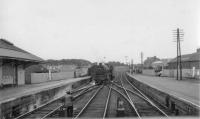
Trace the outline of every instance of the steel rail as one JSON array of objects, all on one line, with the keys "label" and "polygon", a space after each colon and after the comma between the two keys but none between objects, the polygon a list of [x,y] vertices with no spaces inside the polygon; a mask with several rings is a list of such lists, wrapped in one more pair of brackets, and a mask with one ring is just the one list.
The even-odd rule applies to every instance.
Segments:
[{"label": "steel rail", "polygon": [[73,99],[75,99],[84,94],[94,89],[95,88],[97,88],[97,86],[93,86],[95,87],[90,87],[90,90],[89,88],[87,89],[82,90],[81,92],[73,97]]},{"label": "steel rail", "polygon": [[135,89],[144,97],[148,100],[148,102],[156,108],[164,115],[167,117],[169,116],[162,110],[153,103],[149,98],[138,89],[133,85],[132,84],[132,83],[128,81],[127,77],[125,76],[126,81]]},{"label": "steel rail", "polygon": [[111,87],[111,89],[115,91],[121,95],[122,95],[125,100],[130,104],[134,111],[135,111],[135,109],[131,103],[131,102],[127,97],[127,96],[122,93],[116,89],[115,89]]},{"label": "steel rail", "polygon": [[97,90],[89,100],[81,110],[78,114],[78,116],[77,114],[75,118],[72,119],[77,119],[79,117],[89,104],[94,98],[100,90],[101,89],[104,87],[102,86],[97,89]]},{"label": "steel rail", "polygon": [[136,90],[144,97],[148,100],[149,100],[141,91],[131,84],[128,80],[126,76],[125,77],[126,81]]},{"label": "steel rail", "polygon": [[[165,112],[160,109],[160,108],[155,105],[155,104],[141,95],[132,91],[132,90],[129,89],[125,89],[131,93],[134,94],[145,100],[146,101],[151,105],[156,108],[157,110],[160,111],[164,116],[165,114],[163,114]],[[114,83],[113,84],[116,85],[117,87],[122,88],[122,87]],[[166,114],[166,115],[168,115]]]},{"label": "steel rail", "polygon": [[104,110],[103,119],[105,119],[107,111],[107,108],[109,103],[111,90],[110,85],[109,87],[109,91],[106,103],[105,109]]},{"label": "steel rail", "polygon": [[25,113],[15,118],[16,119],[20,119],[25,117],[26,116],[30,115],[34,112],[52,103],[59,100],[59,99],[63,98],[63,96],[59,96],[61,97],[55,98],[55,99],[50,101],[46,103],[31,111]]},{"label": "steel rail", "polygon": [[79,89],[73,90],[72,89],[71,93],[75,93],[81,91],[85,89],[91,88],[92,87],[96,85],[88,85],[90,86],[87,85]]},{"label": "steel rail", "polygon": [[[132,90],[125,88],[125,89],[133,94],[137,95],[138,96],[146,101],[148,101],[150,103],[148,99],[147,99],[141,95],[137,93],[132,91]],[[123,89],[124,88],[115,83],[112,83],[118,87]]]},{"label": "steel rail", "polygon": [[121,79],[122,78],[122,74],[121,73],[121,78],[119,78],[123,88],[126,94],[127,95],[129,100],[130,100],[132,106],[133,106],[136,113],[139,119],[141,119],[141,117],[137,110],[137,109],[134,104],[127,91],[124,87],[124,86]]},{"label": "steel rail", "polygon": [[[50,104],[54,102],[54,101],[58,101],[57,100],[62,98],[64,96],[60,96],[62,97],[59,97],[51,101],[50,101],[47,103],[43,105],[42,105],[34,110],[31,111],[19,116],[20,117],[15,118],[18,119],[23,118],[25,116],[31,115],[32,113]],[[83,91],[87,91],[85,92],[84,92],[81,94],[77,95],[76,99],[78,96],[79,96],[93,89],[94,88],[97,88],[94,86],[88,86],[90,87],[85,87],[79,90],[76,91],[78,91],[82,90]],[[64,105],[61,105],[57,107],[53,110],[42,117],[40,118],[43,119],[45,118],[57,110]],[[91,89],[88,88],[92,88],[92,89]],[[89,90],[88,90],[86,89],[90,89]]]},{"label": "steel rail", "polygon": [[[126,90],[136,95],[145,100],[147,100],[147,99],[138,93],[132,91],[132,90],[125,88]],[[114,85],[118,87],[123,89],[123,87],[118,85],[119,84],[113,83]]]},{"label": "steel rail", "polygon": [[[39,119],[44,119],[50,115],[63,106],[63,104],[59,106],[47,114],[41,118]],[[38,118],[37,117],[37,119],[38,119]]]}]

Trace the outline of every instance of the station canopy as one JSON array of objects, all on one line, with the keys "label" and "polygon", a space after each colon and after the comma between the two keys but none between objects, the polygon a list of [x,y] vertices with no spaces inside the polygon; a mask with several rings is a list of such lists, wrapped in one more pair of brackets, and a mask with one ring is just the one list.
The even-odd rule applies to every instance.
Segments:
[{"label": "station canopy", "polygon": [[32,54],[19,48],[15,46],[10,42],[4,39],[0,39],[0,59],[11,59],[19,61],[32,62],[38,63],[43,61],[43,59]]}]

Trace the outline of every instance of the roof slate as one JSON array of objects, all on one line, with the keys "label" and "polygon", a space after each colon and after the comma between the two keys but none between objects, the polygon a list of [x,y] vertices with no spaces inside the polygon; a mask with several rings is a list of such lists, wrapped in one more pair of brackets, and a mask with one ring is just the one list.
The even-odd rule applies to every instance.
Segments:
[{"label": "roof slate", "polygon": [[43,59],[34,55],[30,53],[15,46],[13,46],[15,45],[6,40],[2,39],[0,39],[0,56],[1,58],[16,59],[24,61],[40,62],[44,60]]},{"label": "roof slate", "polygon": [[[200,61],[200,53],[199,52],[195,52],[195,53],[183,55],[181,55],[181,61],[184,62],[189,62],[196,61]],[[173,63],[177,61],[177,57],[173,59],[168,63]]]}]

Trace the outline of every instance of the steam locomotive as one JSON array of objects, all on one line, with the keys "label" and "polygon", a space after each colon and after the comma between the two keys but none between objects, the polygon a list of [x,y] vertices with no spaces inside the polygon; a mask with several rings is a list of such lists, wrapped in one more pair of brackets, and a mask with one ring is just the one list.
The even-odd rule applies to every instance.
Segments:
[{"label": "steam locomotive", "polygon": [[108,83],[113,80],[114,76],[113,75],[113,66],[111,65],[99,63],[99,64],[100,65],[96,64],[92,66],[88,69],[88,75],[90,75],[92,80],[96,83],[95,84],[99,85]]}]

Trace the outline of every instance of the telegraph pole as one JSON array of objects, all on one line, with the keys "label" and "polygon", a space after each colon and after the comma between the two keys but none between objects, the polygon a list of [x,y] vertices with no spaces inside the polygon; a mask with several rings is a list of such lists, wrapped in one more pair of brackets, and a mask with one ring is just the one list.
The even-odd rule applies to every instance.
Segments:
[{"label": "telegraph pole", "polygon": [[143,70],[143,52],[141,52],[141,64]]},{"label": "telegraph pole", "polygon": [[133,59],[131,59],[131,75],[133,71]]},{"label": "telegraph pole", "polygon": [[176,39],[175,43],[176,41],[177,43],[177,75],[176,79],[179,80],[179,73],[180,75],[180,80],[182,80],[182,69],[181,54],[181,47],[180,42],[182,41],[181,38],[182,40],[184,33],[183,35],[183,30],[182,30],[178,28],[175,30],[174,31],[174,36]]}]

